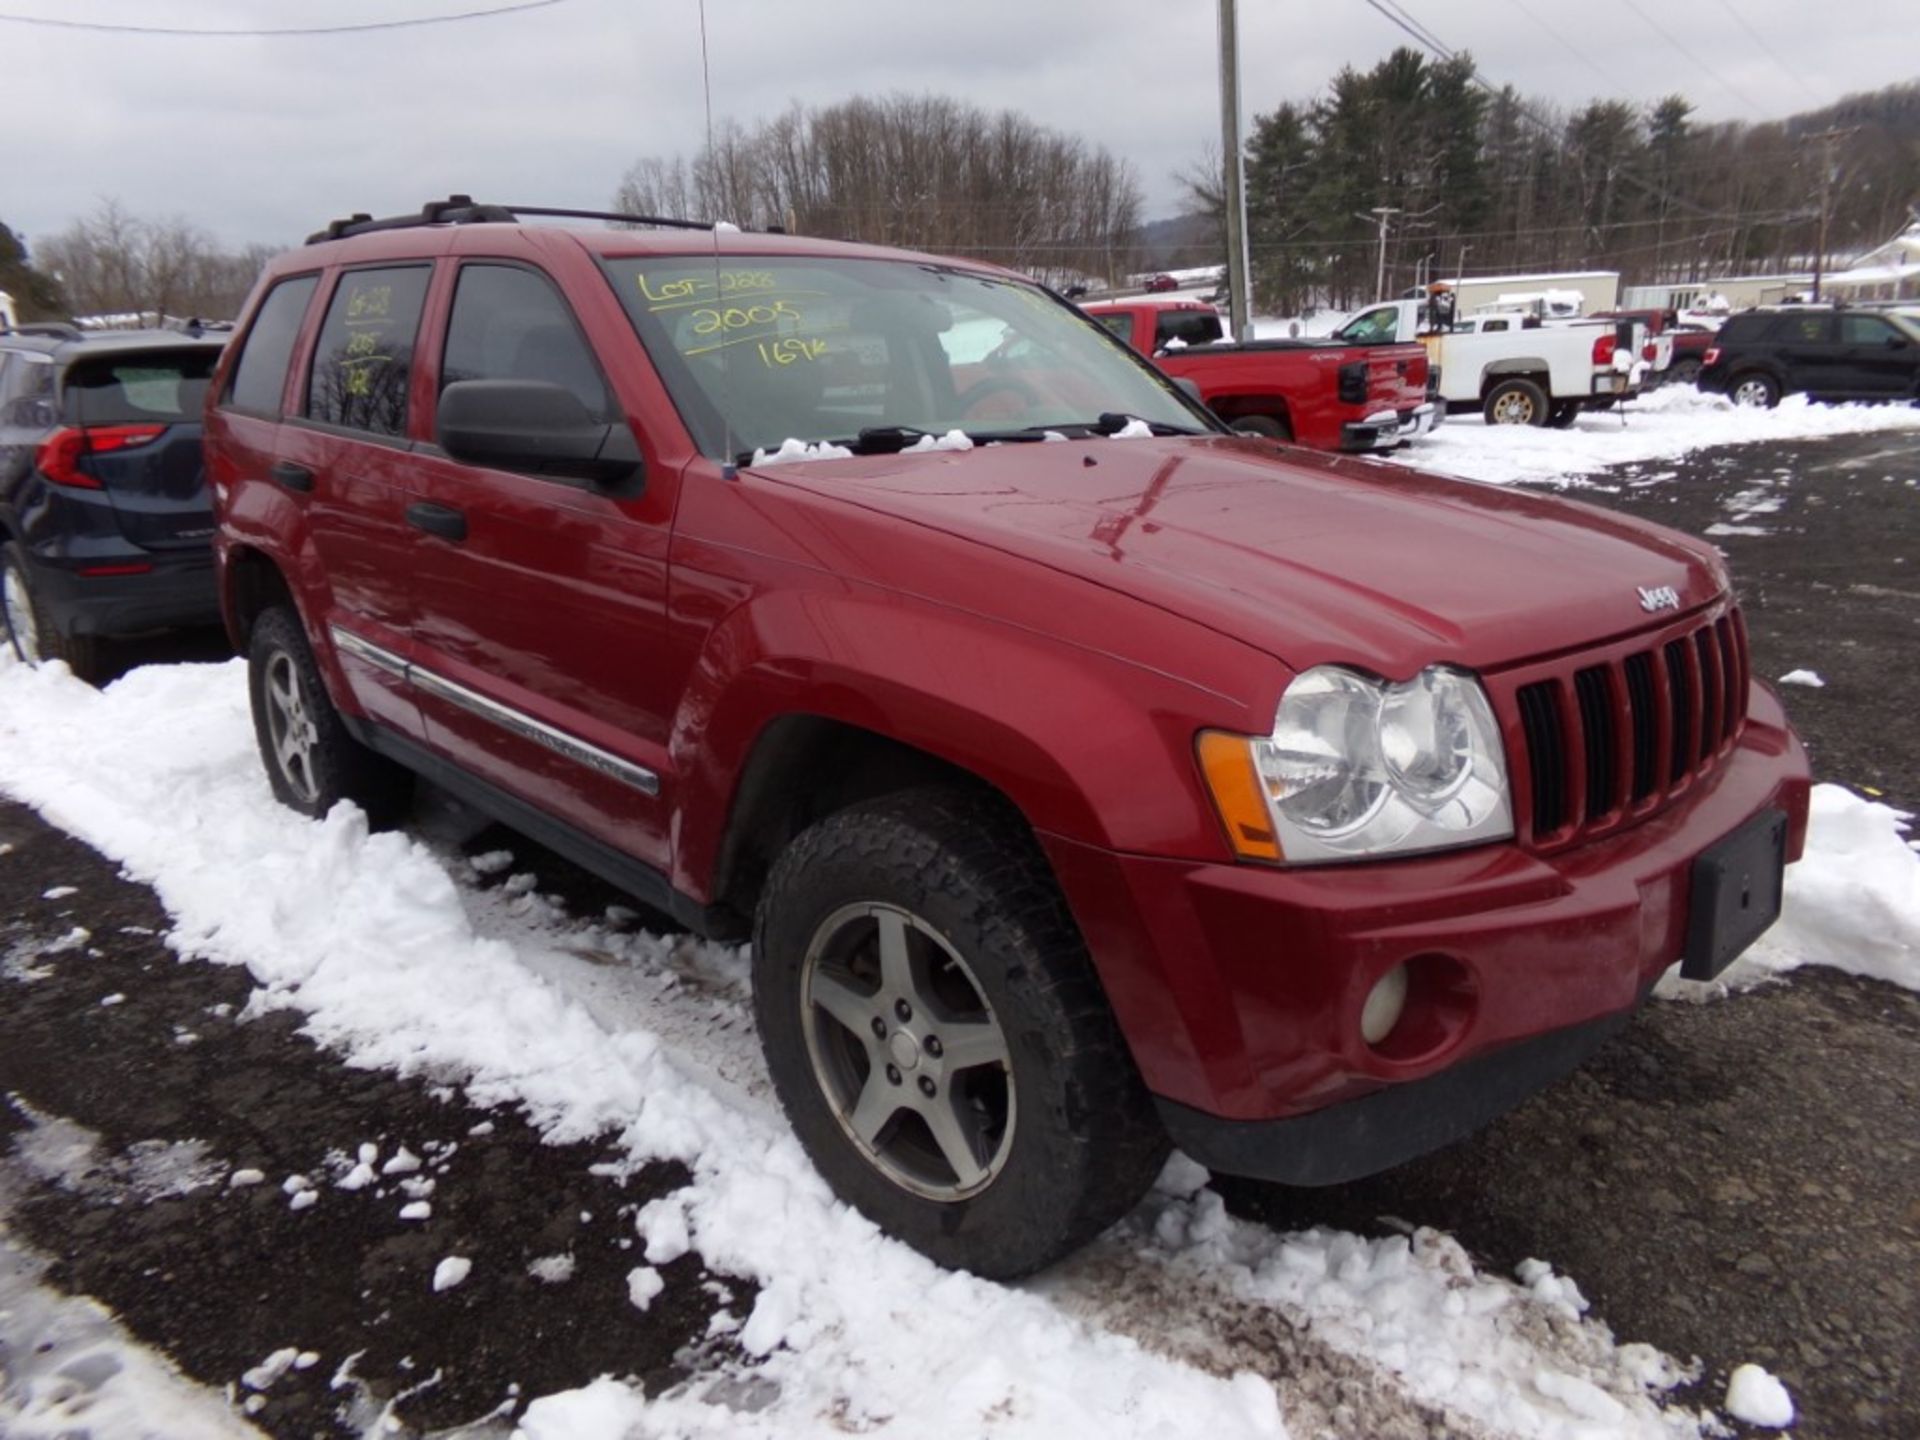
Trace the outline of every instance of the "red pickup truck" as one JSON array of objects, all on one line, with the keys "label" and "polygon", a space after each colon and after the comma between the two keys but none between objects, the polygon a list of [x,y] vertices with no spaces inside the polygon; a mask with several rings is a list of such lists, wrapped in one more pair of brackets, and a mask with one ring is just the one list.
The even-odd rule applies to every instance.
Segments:
[{"label": "red pickup truck", "polygon": [[1425,434],[1444,414],[1430,391],[1428,353],[1419,343],[1357,343],[1321,338],[1222,343],[1224,331],[1214,306],[1194,300],[1140,299],[1084,304],[1087,313],[1170,375],[1194,382],[1207,406],[1237,431],[1289,440],[1315,449],[1358,452],[1391,447]]},{"label": "red pickup truck", "polygon": [[1738,602],[1713,546],[1589,507],[1233,436],[1156,369],[1024,277],[976,263],[785,235],[687,228],[551,228],[457,196],[406,218],[340,221],[267,266],[208,392],[205,431],[222,607],[243,654],[265,777],[287,806],[317,819],[345,800],[387,823],[404,820],[415,774],[606,877],[695,934],[751,944],[756,1018],[773,1085],[811,1161],[845,1200],[941,1262],[1000,1277],[1031,1271],[1093,1237],[1145,1193],[1172,1143],[1217,1170],[1319,1185],[1379,1170],[1467,1132],[1579,1062],[1676,962],[1711,977],[1770,923],[1807,822],[1808,765],[1775,697],[1752,677]]}]

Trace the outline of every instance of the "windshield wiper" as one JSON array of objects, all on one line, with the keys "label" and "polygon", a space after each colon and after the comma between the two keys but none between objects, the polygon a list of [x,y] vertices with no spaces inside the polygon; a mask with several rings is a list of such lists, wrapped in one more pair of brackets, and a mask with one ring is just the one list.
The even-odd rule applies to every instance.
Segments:
[{"label": "windshield wiper", "polygon": [[1197,435],[1207,433],[1195,427],[1178,425],[1166,422],[1146,420],[1142,417],[1122,412],[1103,412],[1094,422],[1082,422],[1081,427],[1089,433],[1107,436],[1114,435],[1131,423],[1136,422],[1146,424],[1154,436]]}]

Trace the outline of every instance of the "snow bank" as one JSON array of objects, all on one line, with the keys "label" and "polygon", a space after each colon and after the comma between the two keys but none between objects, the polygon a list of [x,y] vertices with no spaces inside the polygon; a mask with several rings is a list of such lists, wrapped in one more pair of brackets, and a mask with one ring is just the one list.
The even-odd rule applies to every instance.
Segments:
[{"label": "snow bank", "polygon": [[[248,966],[260,985],[250,1008],[301,1011],[307,1033],[364,1066],[463,1080],[477,1104],[517,1104],[553,1140],[611,1136],[634,1164],[670,1156],[690,1166],[693,1184],[635,1220],[651,1265],[693,1246],[714,1271],[751,1277],[761,1289],[737,1339],[760,1363],[747,1375],[700,1376],[680,1391],[646,1400],[608,1381],[534,1404],[521,1425],[528,1437],[623,1435],[833,1437],[882,1426],[924,1440],[1074,1436],[1286,1436],[1274,1388],[1241,1351],[1207,1351],[1186,1364],[1176,1343],[1206,1346],[1213,1325],[1202,1291],[1275,1315],[1275,1333],[1307,1331],[1396,1377],[1407,1392],[1471,1420],[1517,1426],[1541,1440],[1697,1434],[1697,1417],[1660,1410],[1650,1397],[1676,1378],[1672,1365],[1582,1319],[1572,1283],[1539,1273],[1514,1281],[1476,1274],[1456,1243],[1436,1233],[1375,1242],[1323,1229],[1287,1236],[1230,1219],[1196,1166],[1131,1220],[1105,1280],[1052,1279],[1019,1289],[940,1270],[833,1199],[790,1134],[755,1067],[740,951],[585,926],[542,934],[551,907],[537,894],[461,891],[450,862],[406,834],[373,834],[349,806],[311,823],[273,802],[253,744],[242,663],[141,669],[98,693],[58,668],[0,667],[0,783],[152,884],[176,923],[169,942],[183,955]],[[1172,1269],[1193,1277],[1170,1312],[1126,1318],[1124,1303],[1142,1277]],[[589,946],[623,961],[618,973],[577,958]],[[719,1049],[694,1039],[704,1027],[726,1033]],[[1267,1360],[1284,1382],[1287,1356]],[[681,975],[720,979],[682,988]]]},{"label": "snow bank", "polygon": [[1909,405],[1813,404],[1803,396],[1789,396],[1774,410],[1735,407],[1723,398],[1678,385],[1659,388],[1618,411],[1584,413],[1566,430],[1520,426],[1488,426],[1477,416],[1453,416],[1419,441],[1386,457],[1394,463],[1502,485],[1525,482],[1579,484],[1579,478],[1621,463],[1670,459],[1704,448],[1746,442],[1785,441],[1867,431],[1920,432],[1920,409]]},{"label": "snow bank", "polygon": [[1662,980],[1662,993],[1694,998],[1723,989],[1745,989],[1803,965],[1820,964],[1920,990],[1920,856],[1907,844],[1908,817],[1886,805],[1865,799],[1838,785],[1822,784],[1814,788],[1808,848],[1804,859],[1788,869],[1780,921],[1710,986],[1700,986],[1670,978]]}]

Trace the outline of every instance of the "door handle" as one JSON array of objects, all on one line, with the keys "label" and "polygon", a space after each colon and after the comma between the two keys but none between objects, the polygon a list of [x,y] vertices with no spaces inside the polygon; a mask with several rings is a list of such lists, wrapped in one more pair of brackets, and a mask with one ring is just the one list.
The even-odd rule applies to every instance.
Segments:
[{"label": "door handle", "polygon": [[462,510],[432,502],[415,502],[407,507],[406,518],[415,528],[453,542],[464,541],[467,535],[467,523],[465,514]]},{"label": "door handle", "polygon": [[314,488],[314,472],[307,467],[288,461],[278,461],[271,466],[269,473],[273,481],[289,491],[308,494]]}]

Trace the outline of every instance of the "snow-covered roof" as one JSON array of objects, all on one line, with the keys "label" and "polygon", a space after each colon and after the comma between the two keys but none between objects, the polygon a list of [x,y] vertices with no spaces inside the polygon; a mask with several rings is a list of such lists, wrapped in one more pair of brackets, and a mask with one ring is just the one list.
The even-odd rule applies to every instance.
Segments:
[{"label": "snow-covered roof", "polygon": [[1860,256],[1848,270],[1835,272],[1830,278],[1831,282],[1842,283],[1849,282],[1872,283],[1903,278],[1920,273],[1920,220],[1874,249]]}]

